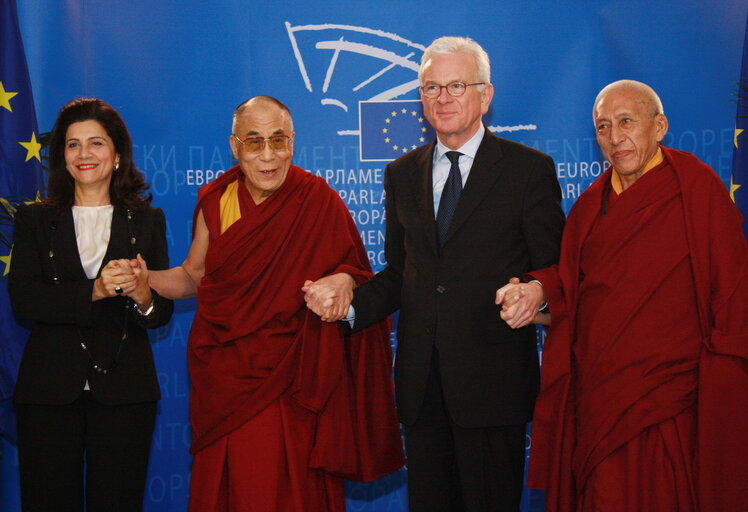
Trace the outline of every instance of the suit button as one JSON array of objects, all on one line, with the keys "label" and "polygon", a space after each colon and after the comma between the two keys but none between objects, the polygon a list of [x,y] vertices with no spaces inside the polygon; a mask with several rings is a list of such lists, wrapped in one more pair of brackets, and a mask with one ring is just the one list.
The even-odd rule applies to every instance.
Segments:
[{"label": "suit button", "polygon": [[442,294],[445,292],[445,287],[441,285],[438,285],[436,288],[437,293]]}]

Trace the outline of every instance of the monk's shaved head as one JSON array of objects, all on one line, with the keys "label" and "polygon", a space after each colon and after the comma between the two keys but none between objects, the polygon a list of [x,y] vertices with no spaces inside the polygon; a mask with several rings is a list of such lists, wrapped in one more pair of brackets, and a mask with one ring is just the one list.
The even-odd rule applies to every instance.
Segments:
[{"label": "monk's shaved head", "polygon": [[608,85],[601,90],[597,96],[593,105],[593,119],[595,116],[595,112],[598,104],[603,97],[612,92],[618,92],[622,91],[631,92],[645,105],[648,112],[652,118],[659,114],[664,114],[662,103],[658,95],[651,87],[644,83],[632,80],[619,80]]},{"label": "monk's shaved head", "polygon": [[263,108],[272,107],[276,107],[282,111],[289,121],[291,131],[293,131],[293,124],[290,111],[284,103],[274,97],[261,95],[250,98],[237,106],[233,114],[232,127],[232,133],[236,134],[237,119],[247,110],[257,107]]},{"label": "monk's shaved head", "polygon": [[668,122],[663,112],[661,101],[652,88],[643,83],[630,80],[621,80],[606,86],[597,96],[593,109],[593,119],[598,143],[604,156],[612,165],[616,174],[620,177],[623,191],[640,177],[658,152],[660,143],[667,132]]}]

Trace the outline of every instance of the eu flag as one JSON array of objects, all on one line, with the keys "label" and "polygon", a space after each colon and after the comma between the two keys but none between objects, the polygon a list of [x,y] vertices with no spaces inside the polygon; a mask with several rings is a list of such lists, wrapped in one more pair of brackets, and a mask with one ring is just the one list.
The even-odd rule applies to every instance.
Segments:
[{"label": "eu flag", "polygon": [[736,122],[735,126],[733,162],[732,175],[730,187],[730,193],[743,217],[743,230],[748,239],[748,18],[747,16],[746,29],[740,79],[738,85]]},{"label": "eu flag", "polygon": [[411,150],[435,139],[435,132],[423,114],[422,104],[420,100],[397,100],[378,102],[359,102],[360,154],[361,161],[391,161],[401,156]]},{"label": "eu flag", "polygon": [[43,178],[39,139],[28,71],[18,24],[16,4],[15,0],[0,0],[0,259],[0,434],[15,443],[16,437],[15,418],[12,407],[12,396],[20,360],[28,334],[27,330],[16,323],[10,305],[7,290],[7,275],[11,264],[13,219],[18,203],[33,201],[43,189]]}]

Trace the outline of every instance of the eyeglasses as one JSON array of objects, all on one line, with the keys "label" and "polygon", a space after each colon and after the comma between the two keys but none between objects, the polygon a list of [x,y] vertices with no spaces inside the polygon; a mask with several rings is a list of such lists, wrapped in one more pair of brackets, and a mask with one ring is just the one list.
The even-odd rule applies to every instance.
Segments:
[{"label": "eyeglasses", "polygon": [[276,152],[288,150],[289,146],[290,136],[283,134],[277,134],[267,138],[261,137],[248,137],[243,140],[239,139],[236,135],[232,135],[243,147],[245,152],[252,153],[259,153],[264,150],[266,143],[269,144],[271,150]]},{"label": "eyeglasses", "polygon": [[446,85],[431,84],[427,84],[421,87],[420,90],[424,97],[431,98],[438,98],[442,89],[446,89],[448,94],[453,97],[458,97],[464,94],[469,86],[484,85],[485,83],[483,82],[467,84],[463,82],[458,81],[452,82]]}]

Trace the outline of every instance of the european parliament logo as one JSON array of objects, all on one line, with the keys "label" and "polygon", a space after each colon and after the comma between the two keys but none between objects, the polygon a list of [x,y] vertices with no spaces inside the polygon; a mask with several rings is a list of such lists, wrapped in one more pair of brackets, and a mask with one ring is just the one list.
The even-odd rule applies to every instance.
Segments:
[{"label": "european parliament logo", "polygon": [[360,161],[391,161],[420,146],[435,139],[435,132],[424,116],[421,102],[417,100],[397,100],[380,102],[364,101],[359,102]]},{"label": "european parliament logo", "polygon": [[[420,100],[416,98],[420,84],[418,74],[421,58],[427,47],[395,33],[369,27],[329,23],[295,25],[285,20],[285,26],[304,87],[325,109],[325,126],[334,129],[334,133],[342,137],[359,137],[360,161],[390,161],[435,138],[435,133],[423,116]],[[507,126],[487,126],[492,133],[537,130],[535,123]],[[354,128],[355,103],[359,105],[358,129]]]}]

